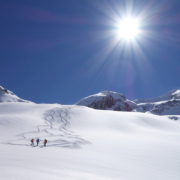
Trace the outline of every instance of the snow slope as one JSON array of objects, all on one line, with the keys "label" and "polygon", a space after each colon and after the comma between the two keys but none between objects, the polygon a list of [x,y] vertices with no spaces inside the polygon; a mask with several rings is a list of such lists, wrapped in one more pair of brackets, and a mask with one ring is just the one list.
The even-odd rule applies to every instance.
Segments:
[{"label": "snow slope", "polygon": [[32,103],[32,102],[25,100],[21,99],[12,92],[6,89],[1,86],[0,87],[0,102],[21,102]]},{"label": "snow slope", "polygon": [[[175,117],[163,116],[158,116],[150,114],[127,112],[96,110],[87,107],[75,105],[70,106],[66,106],[55,104],[40,104],[11,102],[7,103],[0,103],[0,160],[0,177],[4,180],[26,180],[52,180],[56,179],[71,180],[114,180],[179,180],[180,174],[180,116]],[[30,139],[40,137],[40,146],[30,147]],[[42,143],[45,138],[48,140],[47,147],[44,148]]]}]

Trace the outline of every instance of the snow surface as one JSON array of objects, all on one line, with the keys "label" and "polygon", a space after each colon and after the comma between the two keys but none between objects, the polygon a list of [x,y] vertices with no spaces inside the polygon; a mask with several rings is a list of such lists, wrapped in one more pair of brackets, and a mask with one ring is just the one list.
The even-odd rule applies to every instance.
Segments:
[{"label": "snow surface", "polygon": [[[0,103],[0,160],[0,178],[3,180],[54,180],[58,179],[69,180],[146,180],[179,180],[180,174],[180,119],[169,119],[173,116],[158,116],[150,114],[129,112],[123,112],[99,110],[95,110],[87,107],[74,105],[69,106],[54,104],[41,104],[11,102],[7,103]],[[40,142],[39,146],[30,147],[30,138],[40,138]],[[47,147],[43,147],[43,139],[48,139]],[[180,116],[175,117],[180,118]]]}]

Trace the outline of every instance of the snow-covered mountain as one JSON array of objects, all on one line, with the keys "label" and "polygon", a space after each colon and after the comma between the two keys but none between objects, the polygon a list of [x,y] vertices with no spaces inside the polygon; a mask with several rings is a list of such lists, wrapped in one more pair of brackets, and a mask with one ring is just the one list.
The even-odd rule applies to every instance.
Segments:
[{"label": "snow-covered mountain", "polygon": [[1,86],[0,87],[0,103],[3,102],[19,102],[32,103],[30,101],[24,100],[15,95],[14,93],[6,89]]},{"label": "snow-covered mountain", "polygon": [[159,115],[180,115],[180,100],[170,100],[168,101],[163,101],[152,103],[142,103],[137,105],[138,107],[132,111],[136,112],[142,112],[146,113],[147,112]]},{"label": "snow-covered mountain", "polygon": [[152,110],[149,111],[155,114],[164,115],[168,114],[169,115],[180,115],[180,100],[168,100],[170,101],[165,101],[158,104],[155,104]]},{"label": "snow-covered mountain", "polygon": [[138,99],[134,100],[135,104],[136,102],[138,107],[132,111],[141,112],[148,112],[159,115],[180,115],[180,89],[177,90],[174,90],[170,91],[167,93],[159,97],[151,99]]},{"label": "snow-covered mountain", "polygon": [[[106,110],[125,111],[141,112],[146,113],[151,113],[159,115],[180,115],[180,89],[176,90],[174,90],[170,91],[163,95],[159,97],[150,99],[137,99],[133,101],[128,100],[124,95],[115,92],[109,91],[103,91],[97,94],[89,96],[79,101],[76,105],[78,105],[90,107],[96,109]],[[22,99],[17,96],[12,92],[0,86],[0,103],[3,102],[19,102],[32,103],[32,102]]]},{"label": "snow-covered mountain", "polygon": [[114,92],[110,91],[103,91],[99,93],[94,95],[89,96],[81,100],[76,104],[79,105],[90,107],[95,109],[108,110],[125,111],[131,111],[137,107],[136,103],[133,102],[127,99],[126,98],[124,95]]},{"label": "snow-covered mountain", "polygon": [[162,96],[150,99],[137,99],[133,101],[137,104],[144,103],[151,103],[163,101],[178,99],[180,99],[180,89],[176,90],[172,90],[163,95]]},{"label": "snow-covered mountain", "polygon": [[158,115],[180,115],[180,89],[178,90],[173,90],[159,97],[151,99],[137,99],[133,101],[128,100],[124,95],[115,92],[107,91],[103,91],[97,94],[89,96],[81,100],[76,104],[79,105],[90,107],[96,109],[106,110],[127,111],[139,112],[148,113],[152,113]]}]

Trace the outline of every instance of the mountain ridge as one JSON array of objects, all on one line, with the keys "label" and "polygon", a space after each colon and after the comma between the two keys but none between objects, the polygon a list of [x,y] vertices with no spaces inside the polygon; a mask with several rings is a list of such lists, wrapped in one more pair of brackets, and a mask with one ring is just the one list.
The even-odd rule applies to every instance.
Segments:
[{"label": "mountain ridge", "polygon": [[169,91],[163,95],[155,98],[146,99],[142,98],[133,100],[133,102],[137,103],[135,104],[146,103],[157,102],[164,101],[172,99],[180,99],[180,89],[174,90],[176,89]]},{"label": "mountain ridge", "polygon": [[[85,106],[95,109],[104,110],[125,111],[129,112],[133,112],[150,113],[158,115],[180,115],[180,89],[176,89],[178,90],[172,90],[161,96],[155,98],[147,99],[136,99],[133,101],[129,100],[122,94],[116,92],[110,91],[102,91],[98,93],[84,98],[77,102],[76,105]],[[15,95],[13,92],[6,89],[1,86],[0,87],[0,103],[7,102],[18,102],[29,103],[33,103],[33,102],[22,99]]]},{"label": "mountain ridge", "polygon": [[0,88],[0,103],[5,102],[22,102],[27,103],[31,103],[33,102],[22,99],[15,95],[12,91],[8,90],[7,89],[2,87],[1,85]]},{"label": "mountain ridge", "polygon": [[165,115],[169,114],[174,115],[180,115],[180,89],[176,89],[178,90],[172,90],[161,96],[155,98],[147,99],[136,99],[133,101],[128,100],[125,96],[119,93],[114,92],[110,91],[103,91],[97,94],[86,97],[79,101],[76,105],[80,105],[85,106],[96,109],[105,110],[127,111],[131,112],[131,111],[135,112],[150,113],[158,115]]}]

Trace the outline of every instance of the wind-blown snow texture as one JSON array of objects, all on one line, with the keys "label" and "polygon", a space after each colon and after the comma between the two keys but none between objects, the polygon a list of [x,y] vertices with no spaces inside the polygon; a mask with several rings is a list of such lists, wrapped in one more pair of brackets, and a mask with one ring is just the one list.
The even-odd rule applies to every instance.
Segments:
[{"label": "wind-blown snow texture", "polygon": [[[0,107],[0,178],[4,180],[12,180],[16,179],[21,180],[37,180],[41,179],[46,180],[60,179],[67,180],[77,180],[81,179],[94,180],[174,180],[179,180],[180,174],[180,116],[176,115],[157,116],[157,115],[134,112],[124,112],[101,110],[96,110],[87,107],[75,105],[41,104],[14,102],[1,102]],[[29,141],[33,138],[35,139],[40,138],[39,146],[31,146]],[[128,102],[125,97],[114,93],[113,98],[121,99],[123,103]],[[47,147],[43,147],[43,141],[46,137],[47,141]]]}]

